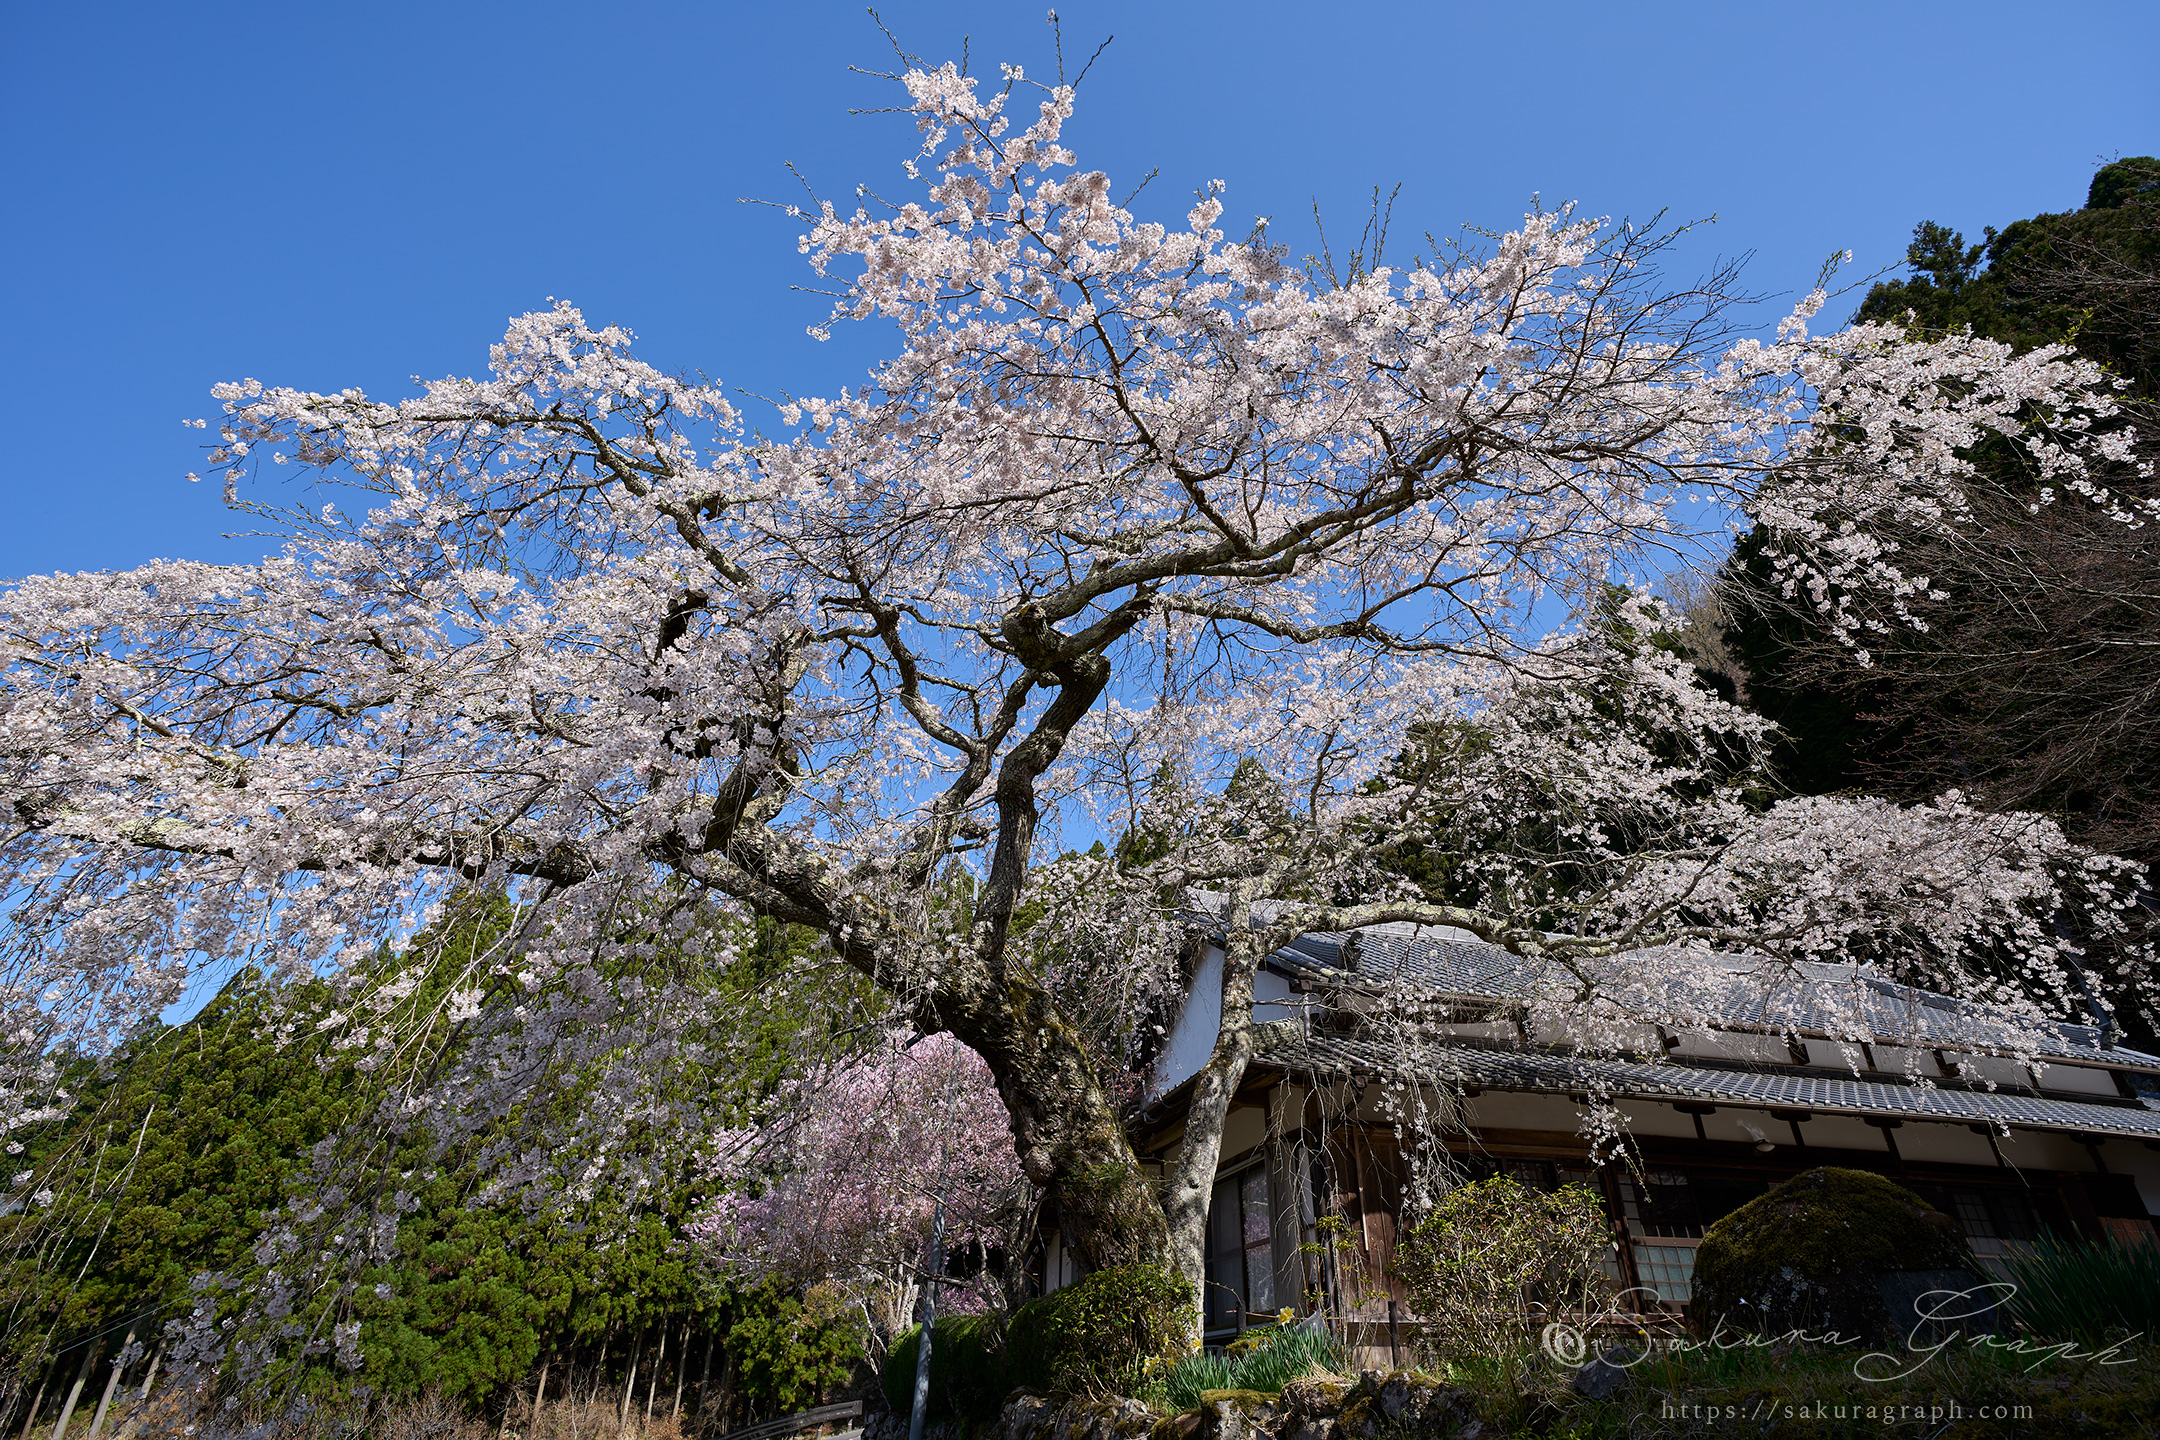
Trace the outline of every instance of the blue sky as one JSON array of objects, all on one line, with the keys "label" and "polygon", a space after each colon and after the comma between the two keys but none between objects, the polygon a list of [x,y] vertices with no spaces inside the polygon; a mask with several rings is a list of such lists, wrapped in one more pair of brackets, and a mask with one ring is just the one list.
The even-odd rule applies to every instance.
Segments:
[{"label": "blue sky", "polygon": [[[912,133],[896,117],[847,113],[890,103],[892,88],[848,67],[890,68],[892,52],[857,4],[288,4],[13,4],[0,52],[0,286],[5,288],[0,384],[17,417],[0,456],[0,574],[126,566],[155,556],[250,559],[263,542],[230,539],[214,485],[186,485],[200,439],[180,419],[214,413],[207,387],[227,377],[395,394],[409,375],[474,372],[508,316],[561,296],[640,333],[647,358],[757,391],[830,391],[857,380],[877,337],[858,330],[820,346],[803,332],[821,313],[784,217],[737,200],[799,197],[790,161],[825,195],[896,186]],[[1930,217],[1966,229],[2081,203],[2088,174],[2105,157],[2160,151],[2160,4],[1880,5],[1078,3],[1060,5],[1069,63],[1111,34],[1068,133],[1085,162],[1128,184],[1159,165],[1151,204],[1174,217],[1210,177],[1228,181],[1229,222],[1272,215],[1277,238],[1306,249],[1312,202],[1354,234],[1372,185],[1402,185],[1397,234],[1511,224],[1535,192],[1600,213],[1721,217],[1690,258],[1753,251],[1750,282],[1764,293],[1804,290],[1825,254],[1851,246],[1857,273],[1897,261],[1913,223]],[[880,12],[910,49],[937,60],[968,46],[979,71],[1009,57],[1046,76],[1056,65],[1041,5],[892,3]]]}]

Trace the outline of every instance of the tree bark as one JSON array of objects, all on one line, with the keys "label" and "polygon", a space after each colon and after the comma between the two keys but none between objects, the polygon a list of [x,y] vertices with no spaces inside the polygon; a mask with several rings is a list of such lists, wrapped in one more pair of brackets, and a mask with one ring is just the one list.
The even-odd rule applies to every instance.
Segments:
[{"label": "tree bark", "polygon": [[84,1358],[56,1425],[52,1440],[63,1440],[96,1354],[97,1346],[94,1341],[85,1345]]},{"label": "tree bark", "polygon": [[53,1372],[57,1367],[57,1356],[54,1362],[42,1368],[39,1385],[35,1393],[21,1434],[22,1440],[26,1440],[34,1424],[37,1413],[42,1404],[43,1397],[48,1386]]},{"label": "tree bark", "polygon": [[111,1373],[104,1388],[88,1434],[88,1440],[97,1440],[103,1429],[113,1395],[120,1381],[122,1364],[135,1340],[136,1326],[131,1324],[124,1339],[120,1355],[115,1358]]},{"label": "tree bark", "polygon": [[623,1395],[619,1408],[618,1424],[620,1429],[627,1429],[627,1422],[634,1393],[634,1388],[641,1354],[643,1331],[637,1331],[633,1337]]},{"label": "tree bark", "polygon": [[1261,936],[1248,925],[1249,894],[1237,895],[1226,930],[1217,1039],[1208,1060],[1194,1077],[1179,1148],[1168,1175],[1163,1203],[1171,1265],[1193,1287],[1195,1328],[1205,1310],[1206,1228],[1225,1121],[1232,1101],[1243,1078],[1254,1048],[1251,1028],[1254,976],[1265,948]]}]

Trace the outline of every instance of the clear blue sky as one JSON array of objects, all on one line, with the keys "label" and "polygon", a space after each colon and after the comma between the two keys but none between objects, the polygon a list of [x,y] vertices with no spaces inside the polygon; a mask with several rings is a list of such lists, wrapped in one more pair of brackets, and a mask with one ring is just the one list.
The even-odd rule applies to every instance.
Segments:
[{"label": "clear blue sky", "polygon": [[[823,306],[788,287],[806,281],[790,221],[737,199],[798,197],[791,161],[826,195],[893,186],[912,138],[903,121],[846,112],[890,103],[890,89],[848,67],[888,68],[892,54],[857,4],[678,3],[38,4],[14,0],[0,30],[0,386],[14,417],[1,457],[0,574],[125,566],[156,556],[249,558],[261,542],[227,541],[214,485],[187,486],[199,439],[178,422],[215,412],[206,389],[225,377],[393,394],[409,375],[476,371],[507,316],[561,296],[640,333],[648,359],[759,391],[830,391],[857,379],[875,337],[856,331],[821,347],[802,333]],[[1966,229],[2080,204],[2089,172],[2108,156],[2160,152],[2160,4],[1481,4],[1073,3],[1060,5],[1069,62],[1116,35],[1086,83],[1071,136],[1086,163],[1127,184],[1159,165],[1151,202],[1170,217],[1212,176],[1228,181],[1229,221],[1273,215],[1277,237],[1305,249],[1312,201],[1354,233],[1370,185],[1403,183],[1397,234],[1511,224],[1535,191],[1604,213],[1722,216],[1698,256],[1753,251],[1756,289],[1803,290],[1826,253],[1850,246],[1862,271],[1897,261],[1913,223],[1930,217]],[[1008,57],[1043,75],[1055,67],[1041,5],[890,2],[881,13],[911,49],[936,60],[970,47],[979,72]]]}]

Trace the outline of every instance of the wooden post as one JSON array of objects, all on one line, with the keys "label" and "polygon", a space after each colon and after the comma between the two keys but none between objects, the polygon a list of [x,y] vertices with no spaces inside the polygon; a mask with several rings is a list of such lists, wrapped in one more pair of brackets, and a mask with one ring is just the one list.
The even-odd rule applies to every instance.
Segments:
[{"label": "wooden post", "polygon": [[1401,1369],[1399,1317],[1398,1301],[1391,1297],[1387,1303],[1388,1327],[1391,1357],[1391,1368]]},{"label": "wooden post", "polygon": [[679,1418],[687,1370],[687,1350],[690,1338],[690,1321],[686,1318],[684,1322],[681,1352],[678,1358],[677,1381],[671,1413],[671,1418]]},{"label": "wooden post", "polygon": [[139,1403],[148,1399],[161,1363],[164,1344],[162,1340],[153,1352],[150,1366],[136,1397]]},{"label": "wooden post", "polygon": [[63,1440],[67,1429],[85,1383],[98,1347],[94,1340],[85,1345],[84,1358],[56,1426],[52,1440]]},{"label": "wooden post", "polygon": [[89,1431],[88,1440],[96,1440],[103,1428],[112,1397],[121,1377],[122,1365],[135,1342],[136,1322],[131,1322],[120,1353],[114,1360],[111,1373],[104,1388]]}]

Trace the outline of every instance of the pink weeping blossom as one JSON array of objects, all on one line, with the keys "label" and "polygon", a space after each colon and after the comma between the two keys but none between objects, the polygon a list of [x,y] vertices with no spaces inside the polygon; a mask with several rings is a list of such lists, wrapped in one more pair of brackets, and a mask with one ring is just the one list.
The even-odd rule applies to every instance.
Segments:
[{"label": "pink weeping blossom", "polygon": [[[904,1323],[929,1247],[935,1204],[943,1196],[947,1254],[983,1256],[1012,1247],[1030,1209],[1031,1189],[1017,1162],[1005,1112],[987,1067],[973,1051],[942,1034],[908,1046],[894,1041],[864,1059],[836,1066],[796,1083],[770,1126],[725,1135],[721,1178],[734,1188],[688,1228],[692,1246],[714,1269],[745,1280],[777,1279],[790,1285],[838,1285],[878,1321]],[[976,1274],[943,1290],[940,1310],[968,1314],[998,1303],[996,1277],[973,1265]]]}]

